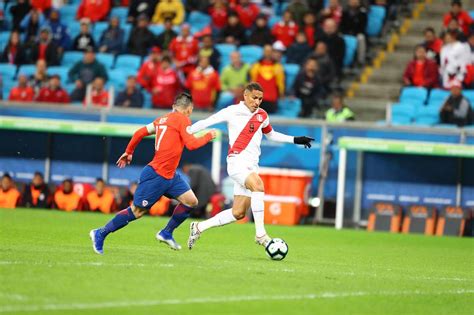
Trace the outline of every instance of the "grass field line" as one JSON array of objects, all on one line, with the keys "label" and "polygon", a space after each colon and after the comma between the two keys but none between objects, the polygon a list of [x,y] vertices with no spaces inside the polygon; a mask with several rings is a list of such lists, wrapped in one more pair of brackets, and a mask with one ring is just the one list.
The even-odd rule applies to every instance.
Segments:
[{"label": "grass field line", "polygon": [[396,297],[419,295],[417,296],[450,295],[465,295],[474,294],[474,289],[460,289],[456,290],[432,291],[411,290],[403,291],[364,291],[342,292],[325,292],[295,295],[253,295],[229,296],[175,299],[131,301],[111,301],[91,303],[50,304],[36,305],[5,305],[0,307],[0,313],[19,312],[54,311],[61,310],[65,311],[118,308],[129,307],[144,307],[166,305],[178,305],[201,304],[213,303],[213,304],[246,302],[259,301],[288,301],[307,300],[330,299],[358,297],[383,297],[398,296]]}]

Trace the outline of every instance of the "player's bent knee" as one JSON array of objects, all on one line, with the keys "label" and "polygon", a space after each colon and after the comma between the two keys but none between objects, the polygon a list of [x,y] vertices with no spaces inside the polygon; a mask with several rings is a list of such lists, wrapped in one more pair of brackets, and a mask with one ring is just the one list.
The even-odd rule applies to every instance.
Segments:
[{"label": "player's bent knee", "polygon": [[141,218],[148,210],[144,208],[136,207],[136,205],[133,209],[132,207],[132,211],[136,219]]},{"label": "player's bent knee", "polygon": [[189,207],[193,208],[197,207],[198,203],[198,199],[195,197],[193,198],[192,198],[186,201],[186,205]]},{"label": "player's bent knee", "polygon": [[233,209],[232,213],[235,218],[235,219],[240,220],[244,218],[245,218],[245,211],[235,210]]}]

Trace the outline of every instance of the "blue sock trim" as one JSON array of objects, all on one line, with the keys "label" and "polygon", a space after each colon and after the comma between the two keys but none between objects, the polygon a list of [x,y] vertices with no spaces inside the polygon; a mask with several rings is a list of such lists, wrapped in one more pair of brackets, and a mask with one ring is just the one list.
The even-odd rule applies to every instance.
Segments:
[{"label": "blue sock trim", "polygon": [[136,220],[136,219],[130,206],[129,208],[124,209],[117,213],[115,217],[110,220],[100,231],[102,236],[104,237],[111,233],[116,231],[122,228],[128,224],[130,222]]}]

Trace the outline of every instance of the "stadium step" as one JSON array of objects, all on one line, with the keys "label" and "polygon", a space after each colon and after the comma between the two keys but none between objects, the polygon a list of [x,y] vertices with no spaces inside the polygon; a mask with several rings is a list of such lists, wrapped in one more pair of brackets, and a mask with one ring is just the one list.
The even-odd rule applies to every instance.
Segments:
[{"label": "stadium step", "polygon": [[380,104],[384,104],[388,101],[395,101],[398,99],[399,93],[401,87],[400,84],[394,84],[390,82],[382,83],[384,82],[378,82],[374,83],[370,83],[361,85],[359,89],[358,94],[365,98],[369,99],[380,100]]},{"label": "stadium step", "polygon": [[386,104],[381,103],[380,100],[360,97],[347,100],[348,106],[352,109],[356,116],[356,120],[361,121],[377,121],[385,119],[386,111]]}]

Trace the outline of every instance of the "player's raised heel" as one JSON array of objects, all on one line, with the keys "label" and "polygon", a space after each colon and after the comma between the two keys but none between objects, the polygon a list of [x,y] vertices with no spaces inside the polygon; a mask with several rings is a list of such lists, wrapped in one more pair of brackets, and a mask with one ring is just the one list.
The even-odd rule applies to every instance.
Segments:
[{"label": "player's raised heel", "polygon": [[171,234],[165,232],[165,231],[162,230],[156,233],[156,239],[161,242],[167,244],[171,249],[176,250],[181,250],[182,247],[175,241]]},{"label": "player's raised heel", "polygon": [[271,238],[266,234],[260,237],[256,236],[255,239],[256,244],[261,245],[265,247],[266,247],[271,240]]},{"label": "player's raised heel", "polygon": [[103,255],[103,247],[104,239],[106,238],[102,237],[102,236],[99,229],[94,229],[90,231],[89,235],[92,241],[92,244],[94,252],[98,254]]},{"label": "player's raised heel", "polygon": [[197,240],[200,238],[201,234],[197,226],[198,224],[198,222],[191,222],[190,227],[190,233],[188,241],[188,248],[191,250],[194,246]]}]

